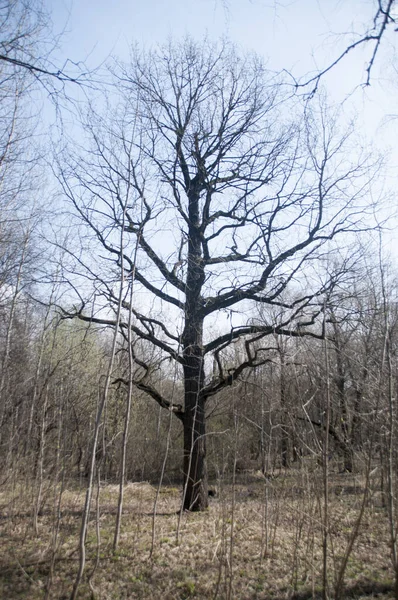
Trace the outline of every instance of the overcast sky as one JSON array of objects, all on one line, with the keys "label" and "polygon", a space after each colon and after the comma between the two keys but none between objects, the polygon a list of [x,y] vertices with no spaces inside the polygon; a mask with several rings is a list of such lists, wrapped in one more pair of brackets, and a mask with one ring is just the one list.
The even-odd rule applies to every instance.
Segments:
[{"label": "overcast sky", "polygon": [[[240,46],[243,51],[252,50],[265,58],[270,69],[277,70],[286,69],[298,78],[325,66],[341,52],[354,38],[354,32],[362,33],[372,21],[375,0],[112,0],[74,0],[45,0],[51,12],[55,33],[63,32],[58,53],[58,61],[67,57],[74,61],[85,61],[89,67],[96,67],[114,55],[127,60],[130,44],[136,43],[146,47],[188,34],[199,39],[206,35],[212,40],[225,36]],[[390,117],[398,113],[398,70],[394,47],[398,33],[392,32],[384,39],[372,75],[372,85],[365,89],[359,85],[366,79],[365,69],[371,54],[371,47],[364,47],[346,58],[324,81],[329,96],[334,102],[343,103],[347,118],[354,116],[358,119],[358,130],[363,138],[390,152],[389,170],[392,178],[397,171],[398,159],[397,143],[398,135],[398,122]]]}]

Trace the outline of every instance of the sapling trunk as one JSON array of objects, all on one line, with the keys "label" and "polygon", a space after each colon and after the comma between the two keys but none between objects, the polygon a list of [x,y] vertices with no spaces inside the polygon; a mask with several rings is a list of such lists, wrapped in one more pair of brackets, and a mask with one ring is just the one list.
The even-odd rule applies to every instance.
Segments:
[{"label": "sapling trunk", "polygon": [[[119,543],[121,522],[123,507],[124,492],[126,465],[127,448],[131,411],[133,388],[133,371],[134,361],[132,349],[133,342],[131,329],[132,321],[132,311],[134,291],[135,272],[135,268],[139,243],[139,236],[137,236],[133,261],[133,267],[131,275],[130,290],[130,295],[127,332],[128,358],[128,381],[126,405],[122,443],[120,470],[119,491],[117,511],[113,545],[113,551],[116,551]],[[121,260],[121,269],[123,269],[123,257]]]},{"label": "sapling trunk", "polygon": [[[323,436],[322,455],[323,481],[323,530],[322,553],[323,558],[322,573],[322,594],[323,600],[328,600],[328,548],[329,526],[329,466],[328,462],[329,452],[329,438],[330,416],[330,373],[328,340],[325,336],[324,343],[324,351],[325,373],[326,380]],[[326,301],[325,299],[324,312],[324,319],[323,323],[324,331],[326,331]]]},{"label": "sapling trunk", "polygon": [[122,309],[124,280],[123,249],[124,226],[121,230],[120,241],[121,269],[121,276],[116,315],[116,320],[113,335],[112,345],[105,382],[104,388],[98,404],[91,449],[88,478],[85,501],[82,517],[79,540],[79,567],[70,598],[72,600],[76,599],[78,590],[85,567],[86,559],[86,537],[91,504],[92,491],[93,487],[95,469],[96,455],[102,418],[108,397],[116,352],[116,348]]}]

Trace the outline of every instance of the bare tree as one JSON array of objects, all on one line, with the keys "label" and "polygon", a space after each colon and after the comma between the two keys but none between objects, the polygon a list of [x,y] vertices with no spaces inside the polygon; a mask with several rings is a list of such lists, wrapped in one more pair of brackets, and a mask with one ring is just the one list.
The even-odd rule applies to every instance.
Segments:
[{"label": "bare tree", "polygon": [[[363,156],[354,161],[349,132],[338,138],[336,118],[321,110],[303,114],[285,93],[281,79],[266,71],[257,56],[239,56],[231,45],[197,44],[188,40],[146,53],[134,52],[130,65],[115,65],[115,84],[120,93],[120,103],[102,117],[92,110],[85,120],[85,147],[90,149],[60,161],[60,179],[64,190],[85,226],[93,233],[90,253],[96,252],[97,263],[80,253],[76,263],[96,289],[91,312],[86,310],[87,300],[68,315],[118,327],[127,339],[128,320],[115,321],[104,310],[105,302],[114,309],[119,302],[112,281],[119,281],[122,258],[126,277],[135,276],[136,300],[133,307],[126,296],[122,306],[133,314],[132,336],[150,343],[159,359],[176,361],[184,386],[184,405],[173,404],[151,383],[151,367],[132,345],[136,367],[133,383],[182,421],[184,432],[184,509],[201,510],[207,507],[206,436],[205,413],[207,399],[235,382],[243,373],[268,361],[268,345],[260,341],[273,334],[322,336],[322,326],[316,324],[323,307],[320,297],[335,282],[339,272],[315,275],[334,238],[365,228],[369,164]],[[249,308],[257,303],[283,310],[283,318],[254,325]],[[122,253],[116,238],[123,226],[129,237]],[[124,227],[123,214],[127,187],[130,191]],[[239,340],[239,353],[230,351]],[[139,250],[133,262],[135,244]]]}]

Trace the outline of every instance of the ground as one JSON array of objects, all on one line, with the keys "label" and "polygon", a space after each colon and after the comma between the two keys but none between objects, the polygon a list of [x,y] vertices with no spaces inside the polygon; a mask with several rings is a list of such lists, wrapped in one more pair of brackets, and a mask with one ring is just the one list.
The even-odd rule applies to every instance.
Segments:
[{"label": "ground", "polygon": [[[315,474],[293,470],[268,480],[259,473],[238,474],[235,481],[214,482],[217,497],[211,498],[209,511],[201,513],[179,513],[181,496],[179,488],[164,485],[159,488],[147,482],[127,484],[120,542],[116,554],[112,549],[118,489],[116,485],[103,484],[100,488],[99,514],[93,507],[87,539],[87,565],[78,597],[106,600],[131,599],[180,600],[189,598],[250,599],[319,598],[322,582],[322,486]],[[34,533],[26,482],[19,481],[0,495],[1,514],[0,531],[0,597],[9,600],[20,598],[35,600],[40,598],[65,599],[69,597],[78,566],[77,543],[84,489],[74,484],[63,490],[58,531],[56,527],[59,490],[49,485],[38,523],[38,531]],[[387,516],[376,483],[372,488],[346,568],[344,597],[367,598],[393,598],[393,575],[390,559]],[[335,474],[329,483],[328,577],[329,595],[333,599],[336,580],[359,515],[363,497],[363,480],[348,474]]]}]

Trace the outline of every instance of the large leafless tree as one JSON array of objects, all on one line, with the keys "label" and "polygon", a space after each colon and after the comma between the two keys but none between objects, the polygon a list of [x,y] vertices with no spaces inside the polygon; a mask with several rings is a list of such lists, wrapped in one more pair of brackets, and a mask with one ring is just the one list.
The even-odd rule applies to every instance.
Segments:
[{"label": "large leafless tree", "polygon": [[[80,289],[81,304],[67,315],[115,327],[116,321],[105,307],[117,307],[117,283],[122,263],[126,282],[134,272],[136,286],[132,307],[127,287],[123,303],[127,315],[132,310],[135,366],[134,384],[182,421],[184,433],[184,508],[197,511],[207,507],[206,436],[206,401],[246,372],[270,360],[264,338],[272,334],[322,336],[317,321],[324,301],[319,298],[334,282],[337,275],[329,266],[322,277],[318,271],[335,237],[365,228],[369,163],[355,152],[348,133],[338,137],[336,119],[321,108],[311,114],[286,95],[282,80],[266,70],[257,56],[239,56],[229,44],[212,45],[188,40],[146,53],[133,52],[130,65],[115,65],[114,74],[119,103],[98,112],[91,107],[85,117],[85,139],[59,161],[60,180],[84,227],[86,253],[75,254],[75,266],[91,282],[93,291],[90,306],[87,285]],[[150,361],[146,361],[137,340],[152,346],[157,359],[175,361],[184,387],[184,400],[179,404],[164,396],[152,383]],[[254,325],[250,307],[257,303],[281,309],[282,319]],[[128,319],[122,317],[118,327],[127,340]],[[126,234],[122,251],[118,241],[122,227]]]}]

